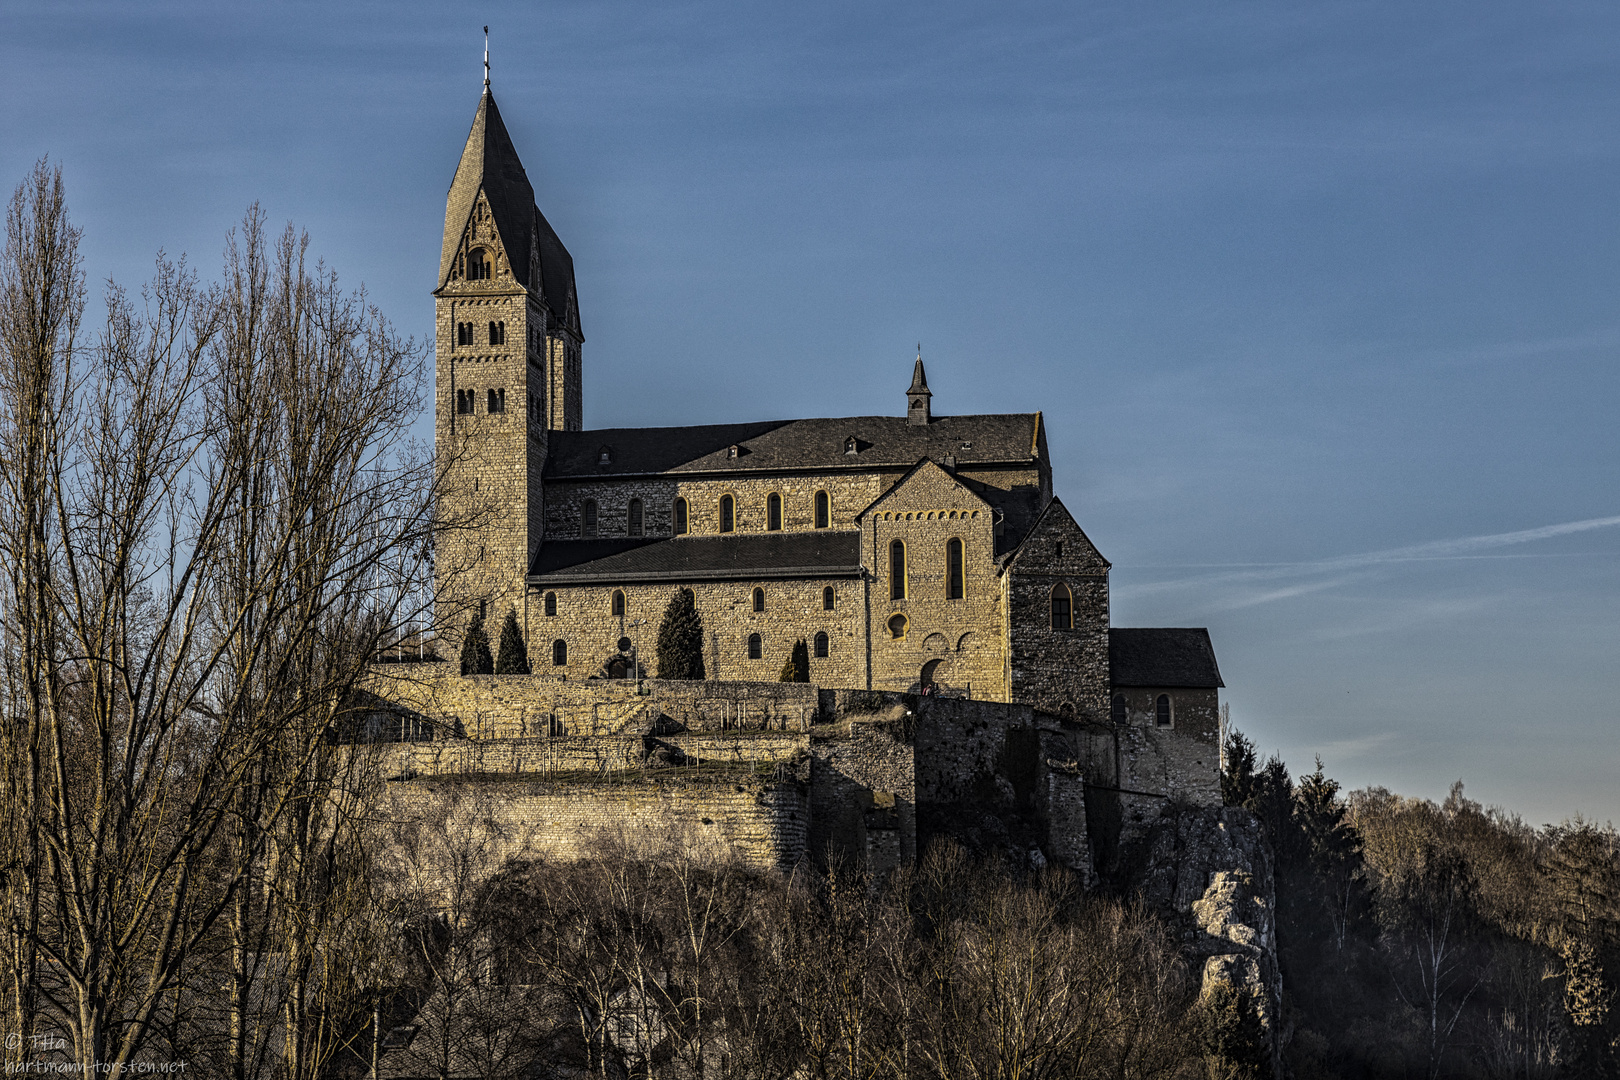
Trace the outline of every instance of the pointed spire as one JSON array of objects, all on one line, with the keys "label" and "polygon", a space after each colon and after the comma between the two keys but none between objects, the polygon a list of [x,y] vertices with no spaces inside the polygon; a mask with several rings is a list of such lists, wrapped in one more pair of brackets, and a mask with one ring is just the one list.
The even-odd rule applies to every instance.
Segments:
[{"label": "pointed spire", "polygon": [[919,342],[912,383],[907,392],[908,408],[908,421],[914,425],[927,425],[931,420],[931,411],[930,406],[931,392],[928,387]]}]

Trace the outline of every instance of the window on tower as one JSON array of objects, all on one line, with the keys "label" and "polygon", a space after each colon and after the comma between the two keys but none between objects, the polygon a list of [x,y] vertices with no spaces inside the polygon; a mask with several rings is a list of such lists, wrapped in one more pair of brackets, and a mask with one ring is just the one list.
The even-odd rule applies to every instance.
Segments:
[{"label": "window on tower", "polygon": [[946,545],[946,589],[947,599],[958,600],[964,598],[963,544],[959,538],[950,538]]},{"label": "window on tower", "polygon": [[475,392],[468,390],[456,390],[456,412],[460,414],[470,414],[474,412]]},{"label": "window on tower", "polygon": [[456,325],[456,344],[459,346],[469,346],[473,344],[473,326],[471,323],[459,322]]},{"label": "window on tower", "polygon": [[467,276],[468,280],[485,280],[492,277],[492,261],[488,253],[480,248],[469,253],[467,265],[468,269]]},{"label": "window on tower", "polygon": [[505,389],[490,388],[487,393],[487,411],[492,414],[505,412]]},{"label": "window on tower", "polygon": [[492,346],[505,344],[505,326],[504,322],[498,321],[491,321],[489,324],[489,341]]}]

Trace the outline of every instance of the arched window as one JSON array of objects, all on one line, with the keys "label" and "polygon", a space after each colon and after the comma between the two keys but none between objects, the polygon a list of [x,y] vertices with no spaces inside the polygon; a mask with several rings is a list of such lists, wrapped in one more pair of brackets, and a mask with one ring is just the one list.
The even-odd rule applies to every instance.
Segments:
[{"label": "arched window", "polygon": [[1125,696],[1116,694],[1112,699],[1111,710],[1111,719],[1114,724],[1119,725],[1124,724],[1127,719],[1127,708]]},{"label": "arched window", "polygon": [[752,603],[753,611],[761,613],[765,612],[765,596],[763,588],[755,587],[752,592]]},{"label": "arched window", "polygon": [[474,414],[476,400],[474,392],[469,390],[457,390],[456,412],[460,414]]},{"label": "arched window", "polygon": [[544,615],[550,617],[556,616],[557,612],[557,596],[555,592],[547,592],[544,596],[543,606]]},{"label": "arched window", "polygon": [[688,531],[688,508],[687,501],[683,498],[675,498],[673,506],[673,535],[685,535]]},{"label": "arched window", "polygon": [[905,636],[907,629],[907,620],[905,614],[896,613],[890,617],[887,623],[892,639],[900,639]]},{"label": "arched window", "polygon": [[815,635],[814,642],[814,657],[819,658],[827,658],[829,655],[829,636],[824,632],[819,632]]},{"label": "arched window", "polygon": [[818,529],[824,529],[830,527],[830,499],[827,491],[818,491],[815,496],[814,527]]},{"label": "arched window", "polygon": [[952,538],[947,541],[946,550],[946,589],[947,599],[954,600],[964,599],[963,542],[958,538]]},{"label": "arched window", "polygon": [[504,322],[496,321],[489,322],[489,341],[492,346],[505,344],[505,326]]},{"label": "arched window", "polygon": [[595,537],[597,533],[598,517],[597,504],[594,499],[588,499],[583,502],[582,513],[582,535],[586,537]]},{"label": "arched window", "polygon": [[614,590],[611,597],[611,615],[621,617],[626,614],[626,601],[624,592],[621,590]]},{"label": "arched window", "polygon": [[735,506],[733,497],[727,493],[720,501],[720,513],[719,532],[724,533],[729,533],[735,530]]},{"label": "arched window", "polygon": [[486,280],[490,278],[492,273],[492,261],[488,254],[482,249],[475,249],[468,255],[467,272],[468,280]]},{"label": "arched window", "polygon": [[747,657],[751,660],[758,660],[762,658],[762,640],[760,635],[756,633],[749,636],[747,640]]},{"label": "arched window", "polygon": [[891,599],[905,599],[907,595],[906,568],[906,554],[904,542],[896,538],[890,545],[890,567],[889,565]]},{"label": "arched window", "polygon": [[473,344],[473,323],[458,322],[456,326],[456,344],[459,346],[469,346]]},{"label": "arched window", "polygon": [[1155,705],[1156,721],[1157,726],[1164,727],[1170,726],[1172,722],[1171,698],[1165,694],[1159,694],[1156,699]]},{"label": "arched window", "polygon": [[487,398],[487,411],[492,414],[505,412],[505,389],[489,388]]},{"label": "arched window", "polygon": [[1051,628],[1055,630],[1072,630],[1072,597],[1067,585],[1060,583],[1053,587],[1050,600],[1051,620]]},{"label": "arched window", "polygon": [[686,588],[682,588],[678,591],[686,601],[695,605],[695,595],[692,589]]},{"label": "arched window", "polygon": [[772,492],[767,498],[767,529],[771,531],[782,530],[782,504],[781,495]]},{"label": "arched window", "polygon": [[562,666],[567,664],[567,644],[565,640],[560,639],[553,641],[552,648],[552,662],[554,666]]},{"label": "arched window", "polygon": [[835,609],[835,605],[836,595],[833,587],[829,586],[823,588],[822,599],[823,610],[831,611]]},{"label": "arched window", "polygon": [[628,535],[632,537],[639,537],[643,535],[643,505],[641,500],[632,498],[629,503],[627,518]]}]

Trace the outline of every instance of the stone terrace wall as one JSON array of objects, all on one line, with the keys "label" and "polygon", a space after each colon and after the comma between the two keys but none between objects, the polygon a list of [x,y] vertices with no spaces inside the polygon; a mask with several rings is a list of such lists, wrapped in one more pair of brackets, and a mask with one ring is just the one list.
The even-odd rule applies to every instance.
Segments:
[{"label": "stone terrace wall", "polygon": [[901,705],[891,705],[877,713],[862,712],[857,716],[811,729],[811,855],[818,859],[832,853],[862,859],[870,869],[881,874],[916,859],[917,836],[914,747],[911,740],[910,713]]},{"label": "stone terrace wall", "polygon": [[820,692],[815,685],[802,683],[643,680],[639,685],[631,680],[565,680],[536,675],[462,676],[454,663],[381,665],[373,669],[372,694],[443,724],[449,733],[473,739],[516,738],[552,735],[580,736],[641,733],[664,715],[693,731],[806,731],[816,718]]},{"label": "stone terrace wall", "polygon": [[[391,776],[507,775],[548,776],[560,773],[607,773],[642,768],[646,763],[650,740],[640,735],[624,736],[567,736],[511,739],[455,740],[394,744],[384,748],[384,774]],[[658,736],[656,742],[676,749],[705,763],[773,763],[790,761],[810,747],[810,736],[804,733],[759,731],[701,732]]]},{"label": "stone terrace wall", "polygon": [[630,782],[512,780],[504,781],[428,778],[390,783],[380,813],[393,822],[388,863],[400,874],[416,869],[423,888],[444,888],[437,876],[458,859],[485,877],[511,858],[572,859],[600,851],[605,844],[621,840],[653,853],[671,848],[693,853],[732,851],[758,869],[790,869],[804,857],[809,809],[804,785],[793,779],[779,781],[758,775],[753,769],[735,769],[698,776],[686,770],[655,771]]}]

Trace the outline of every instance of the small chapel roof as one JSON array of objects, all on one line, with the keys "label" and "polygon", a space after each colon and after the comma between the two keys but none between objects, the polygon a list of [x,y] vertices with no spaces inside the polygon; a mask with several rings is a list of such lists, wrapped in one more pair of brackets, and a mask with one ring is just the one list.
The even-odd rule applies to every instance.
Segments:
[{"label": "small chapel roof", "polygon": [[923,458],[954,458],[959,466],[1028,463],[1037,459],[1039,413],[934,417],[927,425],[911,424],[905,416],[874,416],[808,419],[680,427],[603,429],[551,433],[545,477],[552,479],[667,473],[776,471],[795,468],[869,470],[875,467],[908,468]]},{"label": "small chapel roof", "polygon": [[640,539],[604,539],[545,541],[537,554],[530,571],[531,584],[590,584],[672,580],[677,581],[857,576],[861,573],[860,532],[821,530],[810,532],[781,532]]},{"label": "small chapel roof", "polygon": [[1112,628],[1109,632],[1109,653],[1112,685],[1125,687],[1204,688],[1224,688],[1208,631],[1204,628]]}]

